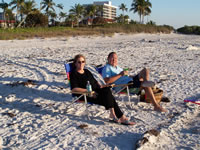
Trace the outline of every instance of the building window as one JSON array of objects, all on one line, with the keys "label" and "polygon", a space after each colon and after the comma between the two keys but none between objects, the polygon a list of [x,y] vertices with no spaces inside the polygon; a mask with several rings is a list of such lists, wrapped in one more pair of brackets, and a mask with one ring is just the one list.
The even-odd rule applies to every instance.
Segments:
[{"label": "building window", "polygon": [[0,20],[4,20],[4,13],[0,13]]}]

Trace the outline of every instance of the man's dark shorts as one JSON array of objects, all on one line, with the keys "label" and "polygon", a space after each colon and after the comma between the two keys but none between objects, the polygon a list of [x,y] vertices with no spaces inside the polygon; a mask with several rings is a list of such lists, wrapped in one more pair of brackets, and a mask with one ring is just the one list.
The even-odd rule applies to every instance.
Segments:
[{"label": "man's dark shorts", "polygon": [[131,87],[129,88],[140,88],[141,86],[141,81],[139,79],[139,75],[137,75],[133,77],[133,81],[131,81],[129,82],[134,84],[129,86]]}]

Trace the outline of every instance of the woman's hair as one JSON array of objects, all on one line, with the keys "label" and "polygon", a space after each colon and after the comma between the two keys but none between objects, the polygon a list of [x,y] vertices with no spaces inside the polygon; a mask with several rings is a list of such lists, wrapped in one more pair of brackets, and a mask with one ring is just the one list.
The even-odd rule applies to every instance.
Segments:
[{"label": "woman's hair", "polygon": [[116,54],[116,52],[110,52],[108,56],[108,60],[112,55]]},{"label": "woman's hair", "polygon": [[86,61],[85,56],[81,54],[79,54],[75,56],[73,60],[73,65],[75,68],[75,64],[79,58],[82,58],[80,57],[84,58],[85,63]]}]

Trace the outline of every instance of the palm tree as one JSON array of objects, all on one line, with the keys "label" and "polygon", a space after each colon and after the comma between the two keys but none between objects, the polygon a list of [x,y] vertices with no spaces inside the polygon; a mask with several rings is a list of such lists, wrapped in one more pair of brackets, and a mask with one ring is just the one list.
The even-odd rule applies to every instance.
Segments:
[{"label": "palm tree", "polygon": [[57,4],[57,6],[55,7],[57,7],[62,10],[63,10],[64,7],[63,4]]},{"label": "palm tree", "polygon": [[114,19],[119,23],[122,23],[124,19],[124,18],[123,14],[120,14],[119,16]]},{"label": "palm tree", "polygon": [[97,5],[97,17],[102,17],[103,7],[103,5]]},{"label": "palm tree", "polygon": [[6,20],[6,12],[8,9],[8,5],[9,7],[8,3],[5,3],[4,0],[2,0],[2,3],[0,3],[0,8],[3,9],[3,13],[4,17],[3,15],[5,22]]},{"label": "palm tree", "polygon": [[21,11],[25,16],[21,22],[19,23],[17,27],[20,27],[23,22],[24,24],[24,22],[29,14],[30,14],[36,11],[35,6],[36,8],[36,4],[34,0],[27,0],[29,1],[25,1],[24,5],[21,7]]},{"label": "palm tree", "polygon": [[16,9],[17,11],[17,16],[20,15],[21,17],[21,22],[23,19],[22,7],[24,6],[24,0],[12,0],[9,4],[11,7],[13,4],[12,10]]},{"label": "palm tree", "polygon": [[[152,4],[148,1],[150,0],[148,0],[146,1],[147,5],[151,6],[149,7],[146,7],[144,16],[147,16],[147,23],[148,21],[148,16],[150,15],[151,11],[150,7],[153,7],[152,6]],[[149,3],[149,4],[148,5],[148,3]]]},{"label": "palm tree", "polygon": [[[123,13],[123,15],[124,17],[124,11],[127,11],[128,9],[124,3],[122,3],[119,7],[119,9],[121,9]],[[125,18],[123,17],[123,22],[125,22]]]},{"label": "palm tree", "polygon": [[132,8],[129,10],[132,11],[135,13],[137,12],[139,15],[140,19],[140,23],[144,23],[144,15],[145,17],[148,13],[148,16],[151,12],[151,9],[149,9],[153,6],[152,5],[149,1],[150,0],[133,0],[133,3],[131,5]]},{"label": "palm tree", "polygon": [[70,10],[69,10],[71,14],[75,16],[77,22],[77,26],[79,26],[79,21],[82,17],[84,13],[85,10],[84,7],[79,4],[75,4],[75,6],[72,6]]},{"label": "palm tree", "polygon": [[74,23],[76,20],[76,18],[73,14],[69,14],[66,19],[66,22],[71,22],[71,26],[73,29]]},{"label": "palm tree", "polygon": [[130,16],[126,15],[124,16],[124,20],[128,22],[129,17]]},{"label": "palm tree", "polygon": [[54,27],[55,25],[55,20],[57,17],[57,13],[56,15],[55,11],[49,11],[48,13],[51,18],[51,22]]},{"label": "palm tree", "polygon": [[68,14],[61,11],[61,9],[62,11],[64,7],[63,4],[57,4],[56,7],[60,9],[59,15],[59,19],[61,22],[61,19],[66,17],[67,15]]},{"label": "palm tree", "polygon": [[93,20],[95,17],[98,11],[98,7],[95,5],[89,5],[86,7],[85,16],[87,16],[92,19],[91,25],[93,25]]},{"label": "palm tree", "polygon": [[46,13],[46,14],[48,17],[49,19],[50,13],[49,15],[50,10],[54,11],[55,12],[54,6],[56,6],[56,4],[52,1],[54,0],[44,0],[40,3],[41,5],[41,10],[45,9]]},{"label": "palm tree", "polygon": [[67,13],[61,12],[59,14],[59,18],[60,22],[62,19],[67,17]]}]

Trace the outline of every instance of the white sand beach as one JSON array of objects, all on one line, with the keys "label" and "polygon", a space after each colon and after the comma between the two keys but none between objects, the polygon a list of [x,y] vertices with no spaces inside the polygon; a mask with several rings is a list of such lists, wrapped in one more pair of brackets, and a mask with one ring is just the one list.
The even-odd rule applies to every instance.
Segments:
[{"label": "white sand beach", "polygon": [[[158,136],[151,135],[146,143],[137,148],[141,150],[200,150],[200,105],[191,103],[185,103],[184,99],[200,100],[200,36],[173,34],[137,34],[133,35],[117,34],[111,37],[103,36],[62,37],[45,39],[16,40],[0,41],[0,147],[5,150],[9,149],[26,150],[30,149],[61,150],[81,149],[90,150],[98,149],[101,150],[131,150],[136,149],[137,140],[142,139],[144,132],[154,129],[160,133]],[[117,52],[119,58],[120,66],[131,68],[130,74],[137,74],[144,66],[151,70],[150,79],[156,82],[158,87],[164,90],[164,96],[167,96],[172,102],[160,104],[169,111],[166,113],[161,113],[154,111],[152,105],[138,101],[135,96],[131,100],[131,104],[127,105],[127,98],[124,96],[116,97],[117,102],[125,114],[131,120],[136,122],[136,125],[130,126],[121,125],[108,122],[109,114],[102,106],[94,105],[89,107],[89,111],[92,119],[88,121],[84,115],[84,107],[80,104],[74,104],[72,108],[66,113],[66,108],[72,99],[69,86],[65,72],[64,62],[74,57],[75,55],[80,53],[86,56],[87,64],[94,65],[105,64],[107,55],[113,51]],[[24,83],[31,79],[30,84]],[[85,129],[79,127],[85,125]]]}]

